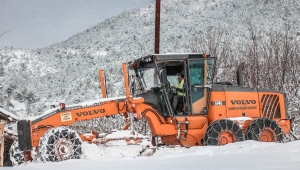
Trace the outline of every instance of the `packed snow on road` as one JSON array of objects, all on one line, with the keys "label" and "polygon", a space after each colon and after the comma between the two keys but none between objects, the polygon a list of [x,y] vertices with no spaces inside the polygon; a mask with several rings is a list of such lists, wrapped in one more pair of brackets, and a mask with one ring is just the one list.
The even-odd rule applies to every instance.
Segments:
[{"label": "packed snow on road", "polygon": [[223,146],[200,146],[188,148],[180,147],[181,146],[168,147],[162,146],[155,149],[146,149],[150,142],[145,141],[138,145],[126,145],[123,140],[118,140],[104,145],[84,143],[83,148],[84,154],[82,155],[82,159],[75,159],[59,162],[32,162],[8,168],[6,169],[35,170],[48,169],[63,170],[70,169],[74,170],[91,169],[128,169],[147,169],[199,169],[241,169],[245,170],[262,169],[266,170],[283,169],[299,169],[300,165],[300,141],[296,141],[285,143],[267,143],[252,141],[237,142]]}]

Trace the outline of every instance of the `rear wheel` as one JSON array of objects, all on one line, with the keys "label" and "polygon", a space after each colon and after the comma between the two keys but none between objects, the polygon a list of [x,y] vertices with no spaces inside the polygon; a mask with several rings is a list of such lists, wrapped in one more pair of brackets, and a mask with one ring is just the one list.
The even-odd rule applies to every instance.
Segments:
[{"label": "rear wheel", "polygon": [[39,145],[39,151],[42,161],[47,161],[56,162],[71,159],[80,159],[80,158],[82,154],[82,147],[81,149],[82,142],[79,136],[75,131],[70,129],[66,127],[61,127],[57,128],[53,128],[49,130],[44,134],[40,140]]},{"label": "rear wheel", "polygon": [[240,128],[237,124],[232,121],[228,119],[222,119],[214,122],[209,125],[206,131],[206,133],[204,137],[204,145],[223,145],[240,141],[244,141],[244,136]]},{"label": "rear wheel", "polygon": [[272,120],[268,118],[260,118],[251,122],[251,124],[247,127],[246,134],[246,139],[249,140],[254,140],[262,142],[283,142],[283,135],[281,127],[273,120]]}]

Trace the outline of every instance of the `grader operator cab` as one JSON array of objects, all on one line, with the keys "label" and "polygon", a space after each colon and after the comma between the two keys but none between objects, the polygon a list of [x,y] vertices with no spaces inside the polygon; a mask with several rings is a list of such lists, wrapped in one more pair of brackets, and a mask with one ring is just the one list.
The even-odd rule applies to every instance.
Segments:
[{"label": "grader operator cab", "polygon": [[137,97],[142,97],[145,99],[145,103],[151,104],[162,116],[166,117],[168,116],[173,117],[174,112],[171,108],[173,96],[177,93],[170,87],[178,85],[177,79],[178,75],[184,75],[184,94],[175,111],[180,115],[188,115],[207,114],[208,103],[209,99],[209,90],[212,86],[213,75],[215,68],[215,58],[204,58],[203,55],[195,54],[185,55],[172,54],[168,55],[152,55],[136,60],[128,68],[134,70],[135,76],[132,76],[133,80],[131,83],[132,94]]},{"label": "grader operator cab", "polygon": [[[205,54],[153,54],[122,64],[126,96],[117,98],[106,98],[77,105],[69,106],[62,104],[60,108],[55,108],[46,112],[35,120],[22,120],[18,122],[18,141],[11,147],[11,158],[14,162],[21,163],[27,160],[32,160],[31,151],[37,152],[41,160],[48,161],[59,161],[69,159],[80,158],[82,152],[81,147],[82,141],[91,141],[98,137],[96,132],[89,139],[66,127],[78,121],[121,114],[126,118],[129,114],[138,119],[146,118],[150,127],[153,139],[159,137],[164,145],[180,145],[186,147],[205,145],[222,145],[245,140],[254,140],[268,142],[283,141],[283,135],[290,132],[290,121],[287,113],[286,98],[282,92],[271,90],[243,87],[241,72],[243,65],[238,67],[238,86],[234,86],[229,83],[213,83],[213,77],[215,70],[216,58]],[[172,109],[173,96],[177,93],[169,87],[177,84],[177,73],[184,74],[184,94],[176,110]],[[127,124],[123,129],[127,129],[131,124]]]}]

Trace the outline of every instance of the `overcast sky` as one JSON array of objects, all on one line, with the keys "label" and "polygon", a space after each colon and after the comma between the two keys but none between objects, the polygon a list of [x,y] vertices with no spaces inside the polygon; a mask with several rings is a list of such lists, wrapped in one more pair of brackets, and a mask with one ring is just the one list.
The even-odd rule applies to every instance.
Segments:
[{"label": "overcast sky", "polygon": [[0,35],[8,30],[9,32],[0,37],[0,46],[12,46],[33,49],[45,47],[55,43],[60,42],[65,40],[73,35],[92,27],[110,17],[115,16],[125,11],[130,11],[136,8],[140,8],[146,6],[155,1],[156,0],[0,0]]}]

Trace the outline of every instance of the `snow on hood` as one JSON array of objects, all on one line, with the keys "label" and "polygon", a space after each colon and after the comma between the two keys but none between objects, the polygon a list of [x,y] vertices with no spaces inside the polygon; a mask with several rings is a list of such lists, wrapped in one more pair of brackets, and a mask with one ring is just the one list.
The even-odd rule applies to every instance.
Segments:
[{"label": "snow on hood", "polygon": [[237,121],[241,121],[252,120],[252,118],[250,117],[233,117],[229,118],[226,118],[234,121],[236,120]]}]

